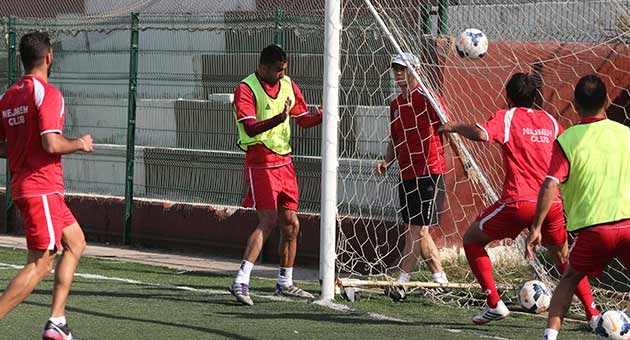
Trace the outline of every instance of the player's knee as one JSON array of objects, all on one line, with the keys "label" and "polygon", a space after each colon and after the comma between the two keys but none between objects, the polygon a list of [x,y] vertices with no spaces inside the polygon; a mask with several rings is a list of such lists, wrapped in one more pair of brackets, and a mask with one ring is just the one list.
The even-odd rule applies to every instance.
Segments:
[{"label": "player's knee", "polygon": [[84,238],[83,238],[75,244],[72,249],[73,254],[78,257],[81,257],[86,248],[87,244]]},{"label": "player's knee", "polygon": [[42,277],[46,277],[53,269],[53,265],[54,261],[52,260],[48,261],[45,261],[42,265],[38,267],[40,276]]},{"label": "player's knee", "polygon": [[463,244],[472,244],[479,243],[485,245],[488,241],[485,239],[487,238],[483,233],[479,227],[479,223],[475,222],[469,226],[464,234],[463,239]]},{"label": "player's knee", "polygon": [[562,279],[567,281],[570,282],[576,283],[580,281],[584,276],[585,275],[579,272],[574,269],[569,265],[564,272],[562,276]]},{"label": "player's knee", "polygon": [[64,244],[64,252],[67,252],[78,258],[81,257],[86,248],[87,244],[82,234],[81,237],[77,237],[69,241]]},{"label": "player's knee", "polygon": [[82,255],[86,247],[85,236],[78,223],[74,223],[64,229],[61,242],[63,246],[64,253],[68,253],[78,258]]},{"label": "player's knee", "polygon": [[463,244],[468,244],[477,243],[476,241],[476,237],[474,236],[474,232],[473,232],[470,227],[465,233],[463,237]]},{"label": "player's knee", "polygon": [[36,261],[35,264],[36,271],[40,281],[44,279],[51,272],[53,268],[54,260],[55,256],[53,255],[49,255],[51,256],[46,256]]},{"label": "player's knee", "polygon": [[556,268],[561,272],[565,271],[564,270],[565,265],[567,261],[567,254],[565,254],[561,252],[557,252],[555,253],[551,253],[552,255],[551,254],[552,259],[555,264]]},{"label": "player's knee", "polygon": [[429,238],[431,237],[428,226],[423,226],[419,228],[419,237],[420,239]]},{"label": "player's knee", "polygon": [[284,239],[288,241],[296,240],[299,233],[300,227],[299,221],[296,219],[292,221],[291,221],[285,226],[283,227],[282,234]]}]

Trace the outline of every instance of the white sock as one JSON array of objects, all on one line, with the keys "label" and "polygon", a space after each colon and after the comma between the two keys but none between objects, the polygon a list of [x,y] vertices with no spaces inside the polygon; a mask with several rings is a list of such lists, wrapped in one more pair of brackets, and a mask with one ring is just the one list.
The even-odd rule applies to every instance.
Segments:
[{"label": "white sock", "polygon": [[557,340],[558,330],[546,328],[544,332],[544,340]]},{"label": "white sock", "polygon": [[243,260],[240,266],[237,276],[234,283],[249,284],[250,279],[250,275],[254,264],[246,260]]},{"label": "white sock", "polygon": [[448,280],[446,274],[443,272],[439,272],[437,273],[433,273],[432,275],[432,279],[434,282],[441,283],[448,283]]},{"label": "white sock", "polygon": [[50,317],[49,320],[50,321],[54,324],[57,325],[65,325],[67,322],[65,316],[61,316],[59,317]]},{"label": "white sock", "polygon": [[400,273],[397,282],[409,282],[410,280],[410,274],[403,271],[400,271]]},{"label": "white sock", "polygon": [[278,275],[277,282],[280,286],[284,287],[288,287],[293,285],[292,276],[293,267],[280,267],[280,270]]}]

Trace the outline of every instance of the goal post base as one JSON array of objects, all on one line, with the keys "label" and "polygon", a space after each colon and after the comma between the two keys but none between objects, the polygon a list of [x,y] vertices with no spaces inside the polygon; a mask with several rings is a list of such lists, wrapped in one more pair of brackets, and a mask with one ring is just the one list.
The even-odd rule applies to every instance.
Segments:
[{"label": "goal post base", "polygon": [[[379,280],[363,280],[359,279],[337,278],[336,285],[341,288],[351,287],[354,288],[383,288],[389,286],[401,286],[407,288],[437,288],[460,289],[481,289],[480,285],[476,283],[446,283],[428,282],[418,281],[402,282]],[[510,285],[497,285],[497,289],[513,289],[514,287]]]}]

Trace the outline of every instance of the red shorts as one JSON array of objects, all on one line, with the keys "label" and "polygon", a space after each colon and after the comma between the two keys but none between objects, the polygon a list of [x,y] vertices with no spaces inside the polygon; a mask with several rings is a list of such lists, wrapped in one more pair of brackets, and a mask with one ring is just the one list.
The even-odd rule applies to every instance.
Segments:
[{"label": "red shorts", "polygon": [[248,207],[252,207],[257,210],[277,210],[278,206],[290,210],[297,211],[299,195],[296,175],[293,164],[290,163],[284,166],[269,168],[245,168],[245,174],[249,189],[243,202],[243,206]]},{"label": "red shorts", "polygon": [[[483,232],[494,240],[509,238],[514,239],[518,237],[522,230],[531,226],[535,214],[536,206],[536,202],[526,201],[517,201],[508,203],[496,202],[481,213],[477,218],[480,228]],[[564,244],[568,239],[562,203],[554,203],[551,207],[543,224],[542,231],[542,243],[547,246],[555,246]]]},{"label": "red shorts", "polygon": [[569,262],[572,268],[579,272],[592,277],[599,277],[612,260],[617,257],[626,268],[630,271],[630,220],[610,224],[592,227],[577,232],[573,245],[570,250],[569,257]]},{"label": "red shorts", "polygon": [[38,196],[28,197],[17,199],[14,202],[21,212],[24,224],[24,231],[26,236],[27,246],[28,250],[60,250],[62,233],[63,229],[77,222],[65,203],[63,194],[49,194]]}]

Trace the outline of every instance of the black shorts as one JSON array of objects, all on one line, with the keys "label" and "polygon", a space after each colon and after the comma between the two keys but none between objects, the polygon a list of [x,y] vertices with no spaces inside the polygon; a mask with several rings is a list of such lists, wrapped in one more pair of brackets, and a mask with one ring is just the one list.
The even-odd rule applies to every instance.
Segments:
[{"label": "black shorts", "polygon": [[445,197],[445,183],[443,174],[433,174],[409,180],[403,180],[398,187],[402,218],[405,224],[421,226],[434,226],[440,224],[440,216],[443,208]]}]

